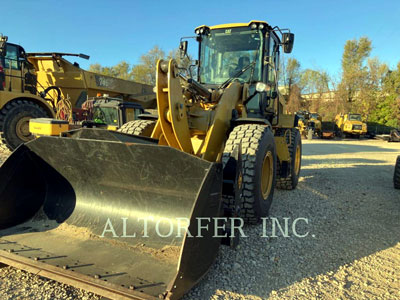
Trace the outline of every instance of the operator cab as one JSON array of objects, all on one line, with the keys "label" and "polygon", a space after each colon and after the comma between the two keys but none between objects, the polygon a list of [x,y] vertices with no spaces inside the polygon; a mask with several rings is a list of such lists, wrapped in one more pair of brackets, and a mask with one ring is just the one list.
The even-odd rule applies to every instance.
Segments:
[{"label": "operator cab", "polygon": [[92,120],[87,120],[82,123],[82,126],[91,128],[94,127],[99,127],[100,125],[113,126],[117,128],[128,122],[139,119],[139,115],[140,116],[146,113],[140,104],[135,103],[131,102],[126,102],[121,99],[107,96],[98,96],[100,97],[95,97],[87,101],[93,103],[93,107],[90,112]]},{"label": "operator cab", "polygon": [[349,114],[349,121],[362,121],[361,116],[360,114]]},{"label": "operator cab", "polygon": [[21,70],[22,64],[22,63],[26,61],[26,53],[23,47],[20,46],[15,44],[9,43],[7,42],[8,38],[5,36],[0,36],[0,60],[2,67],[6,70],[10,69],[15,70]]},{"label": "operator cab", "polygon": [[[245,104],[247,109],[248,117],[263,117],[271,120],[274,116],[274,104],[278,97],[278,76],[280,46],[283,46],[285,53],[290,53],[293,47],[294,35],[290,33],[284,33],[277,27],[272,28],[268,23],[260,21],[250,21],[252,22],[220,25],[208,27],[204,25],[196,28],[196,38],[199,43],[198,83],[210,90],[226,87],[231,82],[236,81],[242,84],[247,84],[249,89],[249,96]],[[186,52],[187,42],[181,42],[181,48]],[[277,32],[281,33],[283,43],[278,36]]]},{"label": "operator cab", "polygon": [[36,78],[33,71],[33,67],[27,60],[24,48],[16,44],[8,43],[8,37],[0,35],[0,79],[2,90],[23,92],[26,90],[35,95],[36,91]]}]

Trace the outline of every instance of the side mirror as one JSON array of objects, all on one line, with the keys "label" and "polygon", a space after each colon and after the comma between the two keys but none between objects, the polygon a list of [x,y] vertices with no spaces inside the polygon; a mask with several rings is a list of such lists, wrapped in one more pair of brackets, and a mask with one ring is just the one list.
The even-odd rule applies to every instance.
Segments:
[{"label": "side mirror", "polygon": [[180,54],[181,59],[183,59],[187,54],[188,41],[181,41],[179,46]]},{"label": "side mirror", "polygon": [[285,53],[291,53],[293,48],[294,40],[294,34],[292,33],[283,33],[282,36],[282,41],[283,49]]},{"label": "side mirror", "polygon": [[83,54],[79,54],[78,57],[84,59],[89,60],[90,58],[90,56]]}]

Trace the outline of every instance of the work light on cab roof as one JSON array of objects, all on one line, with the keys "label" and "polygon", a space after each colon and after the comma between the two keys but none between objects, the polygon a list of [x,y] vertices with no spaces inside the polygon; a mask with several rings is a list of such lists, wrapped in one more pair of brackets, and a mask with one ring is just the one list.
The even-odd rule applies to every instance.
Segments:
[{"label": "work light on cab roof", "polygon": [[253,20],[247,23],[231,23],[212,26],[203,25],[199,26],[195,30],[196,35],[205,35],[209,34],[211,30],[220,29],[226,29],[226,33],[229,33],[231,28],[242,27],[250,27],[251,30],[260,30],[265,32],[270,31],[276,32],[280,32],[282,36],[281,40],[281,44],[283,47],[285,53],[291,53],[293,47],[294,39],[294,34],[290,33],[290,29],[280,29],[278,26],[272,27],[265,21],[259,21]]}]

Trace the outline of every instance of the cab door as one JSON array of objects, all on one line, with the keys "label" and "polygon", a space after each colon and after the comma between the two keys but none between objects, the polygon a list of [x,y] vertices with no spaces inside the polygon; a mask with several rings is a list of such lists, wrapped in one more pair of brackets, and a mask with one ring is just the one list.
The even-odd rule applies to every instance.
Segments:
[{"label": "cab door", "polygon": [[5,89],[3,90],[14,92],[23,92],[23,82],[22,69],[23,61],[20,60],[21,55],[23,50],[21,50],[22,48],[16,45],[12,44],[6,44],[6,55],[2,59],[5,76]]},{"label": "cab door", "polygon": [[278,77],[277,79],[279,64],[279,43],[275,36],[271,33],[267,43],[266,44],[268,56],[266,57],[267,69],[267,78],[266,82],[271,86],[271,89],[269,93],[269,97],[274,100],[277,96],[278,89],[277,91]]}]

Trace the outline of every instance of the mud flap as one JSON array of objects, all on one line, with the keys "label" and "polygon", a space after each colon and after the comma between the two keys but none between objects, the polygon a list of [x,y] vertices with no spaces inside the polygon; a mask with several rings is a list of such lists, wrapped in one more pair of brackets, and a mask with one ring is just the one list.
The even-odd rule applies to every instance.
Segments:
[{"label": "mud flap", "polygon": [[169,147],[159,146],[150,140],[125,143],[119,140],[43,137],[18,147],[0,169],[0,261],[33,272],[39,272],[44,276],[82,288],[113,299],[178,299],[202,278],[212,264],[217,254],[221,239],[213,238],[212,224],[208,224],[211,230],[200,230],[213,218],[221,215],[222,169],[220,164],[211,163]]}]

